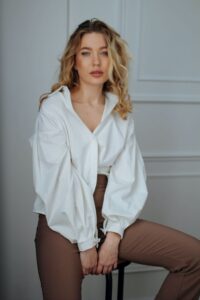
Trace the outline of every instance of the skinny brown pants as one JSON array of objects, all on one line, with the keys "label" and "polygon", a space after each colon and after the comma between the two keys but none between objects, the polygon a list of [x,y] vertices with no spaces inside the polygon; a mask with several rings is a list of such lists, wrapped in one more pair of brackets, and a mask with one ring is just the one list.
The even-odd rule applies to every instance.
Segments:
[{"label": "skinny brown pants", "polygon": [[[164,267],[170,272],[164,281],[155,299],[158,300],[197,300],[200,295],[200,240],[194,238],[177,230],[151,222],[139,219],[125,230],[124,236],[119,245],[119,258],[142,264]],[[35,240],[37,263],[42,290],[44,300],[81,300],[81,286],[83,278],[79,252],[77,244],[72,244],[65,238],[58,233],[50,229],[47,224],[45,215],[39,214],[39,217]],[[94,195],[94,199],[96,207],[98,223],[98,228],[102,226],[103,219],[101,215],[101,209],[108,178],[104,175],[98,175],[97,183]]]}]

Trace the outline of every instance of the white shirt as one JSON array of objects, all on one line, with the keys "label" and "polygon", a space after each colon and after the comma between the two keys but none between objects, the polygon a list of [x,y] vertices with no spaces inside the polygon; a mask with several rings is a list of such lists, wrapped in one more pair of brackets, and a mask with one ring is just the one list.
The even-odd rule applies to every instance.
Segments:
[{"label": "white shirt", "polygon": [[123,238],[124,230],[137,219],[145,203],[147,197],[146,174],[142,156],[136,140],[132,113],[128,114],[127,120],[123,120],[118,113],[112,111],[118,101],[117,96],[107,92],[104,110],[101,121],[93,132],[83,122],[73,108],[70,92],[66,86],[62,86],[45,99],[37,116],[34,133],[29,140],[32,147],[33,161],[33,180],[36,197],[33,208],[33,212],[45,214],[49,227],[74,243],[77,243],[79,250],[83,251],[99,244],[97,225],[96,212],[93,194],[95,190],[97,179],[97,173],[103,173],[108,175],[108,181],[104,196],[102,211],[104,221],[102,230],[105,234],[109,231],[116,232]]}]

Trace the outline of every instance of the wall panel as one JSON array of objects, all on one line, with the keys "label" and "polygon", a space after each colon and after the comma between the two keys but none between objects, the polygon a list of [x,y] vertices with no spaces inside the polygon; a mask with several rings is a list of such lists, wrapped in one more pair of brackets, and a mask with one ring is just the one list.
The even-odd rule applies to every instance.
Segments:
[{"label": "wall panel", "polygon": [[200,23],[199,19],[200,3],[194,0],[190,1],[173,0],[167,1],[151,0],[153,1],[141,0],[127,0],[123,1],[126,19],[124,17],[126,36],[135,57],[132,67],[134,71],[131,77],[131,93],[136,100],[157,101],[164,99],[172,102],[186,100],[189,102],[193,100],[199,102],[200,86],[200,79],[199,72],[200,64],[198,59],[200,48],[200,40],[198,30]]}]

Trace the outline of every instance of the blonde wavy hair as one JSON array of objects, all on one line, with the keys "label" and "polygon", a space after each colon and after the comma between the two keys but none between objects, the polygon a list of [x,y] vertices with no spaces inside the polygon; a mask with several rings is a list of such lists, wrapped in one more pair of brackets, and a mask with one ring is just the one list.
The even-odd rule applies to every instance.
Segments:
[{"label": "blonde wavy hair", "polygon": [[[77,50],[81,42],[81,40],[84,34],[94,32],[103,34],[107,43],[109,60],[110,59],[108,80],[104,84],[103,88],[103,92],[112,92],[118,96],[118,102],[113,110],[113,111],[118,112],[122,119],[126,119],[128,112],[132,112],[132,103],[129,96],[128,91],[128,66],[130,58],[131,58],[129,54],[127,44],[113,28],[109,26],[105,23],[95,18],[93,19],[82,22],[71,35],[65,49],[63,54],[60,60],[60,71],[59,75],[58,82],[54,84],[51,88],[51,92],[52,92],[64,85],[68,87],[70,90],[79,84],[79,78],[78,73],[74,67],[75,63],[75,59]],[[42,101],[46,98],[48,94],[41,95],[39,106],[41,106]]]}]

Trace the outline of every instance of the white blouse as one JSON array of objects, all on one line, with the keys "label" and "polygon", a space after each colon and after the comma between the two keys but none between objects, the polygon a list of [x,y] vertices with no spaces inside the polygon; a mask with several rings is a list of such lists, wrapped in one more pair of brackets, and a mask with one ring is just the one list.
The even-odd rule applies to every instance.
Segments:
[{"label": "white blouse", "polygon": [[117,96],[107,92],[104,110],[101,121],[93,132],[89,129],[74,110],[69,90],[66,86],[62,86],[45,99],[37,116],[34,133],[29,140],[32,148],[33,168],[33,182],[36,195],[33,208],[33,212],[46,215],[48,225],[52,230],[56,231],[73,243],[77,243],[79,250],[83,251],[98,245],[99,240],[98,236],[96,212],[93,195],[97,180],[97,172],[108,175],[108,181],[104,196],[102,211],[104,221],[102,230],[105,234],[109,231],[116,232],[123,238],[124,230],[137,219],[145,203],[147,197],[146,174],[142,156],[136,140],[132,113],[128,114],[127,120],[123,120],[118,113],[112,111],[118,101]]}]

